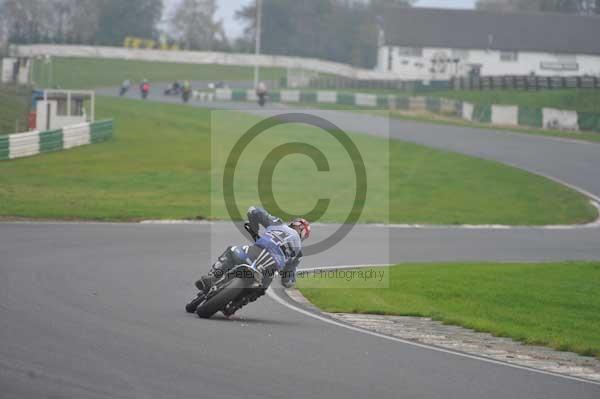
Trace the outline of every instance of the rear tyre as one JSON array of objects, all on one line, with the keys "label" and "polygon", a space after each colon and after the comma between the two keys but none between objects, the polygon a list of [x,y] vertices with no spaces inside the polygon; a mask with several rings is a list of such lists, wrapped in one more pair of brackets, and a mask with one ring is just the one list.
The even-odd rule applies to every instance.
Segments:
[{"label": "rear tyre", "polygon": [[223,288],[215,295],[199,305],[196,310],[197,315],[201,318],[209,318],[219,311],[223,310],[229,303],[239,297],[249,284],[247,280],[238,278],[234,278],[230,283]]}]

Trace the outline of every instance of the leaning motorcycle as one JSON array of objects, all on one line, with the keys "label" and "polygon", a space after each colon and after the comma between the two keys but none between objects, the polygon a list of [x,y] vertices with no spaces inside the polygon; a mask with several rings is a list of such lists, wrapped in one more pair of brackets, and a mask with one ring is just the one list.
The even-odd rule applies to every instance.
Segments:
[{"label": "leaning motorcycle", "polygon": [[[260,265],[257,258],[253,260],[247,253],[249,246],[238,246],[231,248],[242,262],[236,265],[217,279],[207,294],[200,292],[185,308],[188,313],[195,313],[201,318],[209,318],[220,311],[228,318],[244,306],[262,296],[272,279],[275,272],[275,266],[264,267]],[[245,227],[255,241],[259,238],[258,234],[251,230],[247,223]]]}]

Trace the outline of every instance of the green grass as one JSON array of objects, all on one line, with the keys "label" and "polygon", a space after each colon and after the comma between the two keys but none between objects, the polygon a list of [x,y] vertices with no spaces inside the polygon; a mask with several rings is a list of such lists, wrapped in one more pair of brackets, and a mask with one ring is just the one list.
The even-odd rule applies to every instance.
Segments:
[{"label": "green grass", "polygon": [[26,131],[28,124],[28,115],[30,99],[30,90],[21,88],[17,89],[13,86],[0,85],[0,134],[8,134]]},{"label": "green grass", "polygon": [[[152,82],[168,82],[176,80],[210,80],[214,81],[227,80],[253,80],[253,68],[240,66],[202,65],[107,59],[69,58],[52,58],[52,64],[50,65],[40,60],[36,61],[34,67],[34,80],[38,87],[60,87],[66,89],[88,89],[120,85],[126,78],[138,83],[144,78]],[[286,70],[275,68],[261,68],[261,78],[265,80],[277,80],[286,75]]]},{"label": "green grass", "polygon": [[[221,165],[232,144],[244,130],[259,120],[253,116],[225,111],[212,113],[214,140],[209,140],[211,116],[210,111],[187,106],[150,103],[120,99],[98,98],[98,113],[99,118],[114,117],[117,129],[114,139],[109,142],[23,159],[0,162],[0,216],[43,218],[72,218],[106,220],[132,220],[148,218],[228,218],[221,192],[212,182],[220,180],[219,168],[211,168],[209,164]],[[553,182],[504,165],[397,141],[390,142],[365,135],[350,135],[365,159],[369,184],[362,222],[461,224],[501,223],[533,225],[588,222],[596,217],[596,211],[583,196]],[[331,204],[321,221],[339,221],[344,219],[350,209],[354,191],[352,164],[338,144],[319,130],[295,125],[287,125],[272,130],[249,146],[236,173],[235,187],[240,209],[260,202],[256,187],[258,170],[267,151],[277,144],[292,140],[313,143],[329,158],[331,173],[317,172],[313,162],[304,156],[290,155],[274,169],[274,189],[276,201],[288,212],[306,212],[314,206],[317,197],[331,197]],[[211,160],[210,152],[211,144],[215,149]],[[265,207],[272,209],[272,203],[266,202]]]},{"label": "green grass", "polygon": [[516,105],[537,108],[541,108],[546,107],[584,112],[600,113],[600,90],[588,89],[564,89],[560,90],[544,90],[535,92],[518,90],[487,90],[479,91],[475,90],[471,91],[448,91],[434,92],[427,95],[437,97],[443,97],[462,100],[469,102],[485,104]]},{"label": "green grass", "polygon": [[444,322],[515,339],[529,344],[549,346],[559,350],[565,350],[600,358],[600,297],[597,292],[600,281],[600,263],[570,262],[551,264],[436,264],[427,265],[411,264],[395,266],[387,269],[389,288],[362,288],[363,282],[357,279],[348,282],[340,278],[321,278],[309,275],[298,280],[300,291],[314,304],[327,312],[340,312],[430,317]]}]

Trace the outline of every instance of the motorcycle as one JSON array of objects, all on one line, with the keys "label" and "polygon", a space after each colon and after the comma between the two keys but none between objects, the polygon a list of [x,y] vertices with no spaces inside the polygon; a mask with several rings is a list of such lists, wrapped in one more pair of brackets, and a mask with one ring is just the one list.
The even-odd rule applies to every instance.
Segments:
[{"label": "motorcycle", "polygon": [[191,90],[189,89],[184,89],[182,93],[182,99],[184,103],[188,103],[190,98],[191,92]]},{"label": "motorcycle", "polygon": [[[275,266],[263,267],[257,262],[261,257],[252,260],[248,253],[248,246],[239,246],[231,248],[242,261],[218,278],[211,287],[208,293],[200,292],[185,308],[188,313],[195,313],[201,318],[209,318],[220,311],[228,318],[244,306],[262,296],[270,283],[275,272]],[[259,238],[258,234],[251,229],[247,222],[245,228],[255,241]]]},{"label": "motorcycle", "polygon": [[164,95],[167,96],[177,96],[181,94],[183,90],[182,89],[180,86],[176,85],[172,85],[164,90]]},{"label": "motorcycle", "polygon": [[141,98],[145,100],[148,96],[149,95],[150,87],[149,83],[145,82],[143,82],[140,86],[140,90]]},{"label": "motorcycle", "polygon": [[257,94],[258,98],[258,102],[259,106],[263,107],[266,105],[267,97],[268,95],[265,93],[259,93],[261,94]]}]

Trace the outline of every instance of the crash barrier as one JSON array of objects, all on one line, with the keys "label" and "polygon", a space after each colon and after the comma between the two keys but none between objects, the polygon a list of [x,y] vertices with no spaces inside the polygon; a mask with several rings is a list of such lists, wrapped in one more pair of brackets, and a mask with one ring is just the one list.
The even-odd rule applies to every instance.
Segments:
[{"label": "crash barrier", "polygon": [[[364,108],[378,108],[394,109],[417,112],[427,112],[456,117],[473,122],[506,126],[515,126],[571,131],[587,131],[600,132],[600,114],[589,113],[548,108],[534,108],[512,105],[477,104],[444,98],[420,96],[414,97],[391,95],[329,91],[282,90],[269,92],[269,101],[297,104],[333,104]],[[216,89],[212,98],[220,101],[256,101],[256,96],[253,90]]]},{"label": "crash barrier", "polygon": [[41,132],[35,131],[5,135],[0,135],[0,160],[12,159],[35,155],[42,153],[62,150],[84,145],[98,143],[108,140],[113,136],[113,120],[106,120],[92,123],[85,123],[64,127],[60,129]]}]

